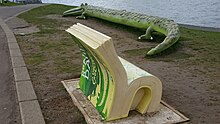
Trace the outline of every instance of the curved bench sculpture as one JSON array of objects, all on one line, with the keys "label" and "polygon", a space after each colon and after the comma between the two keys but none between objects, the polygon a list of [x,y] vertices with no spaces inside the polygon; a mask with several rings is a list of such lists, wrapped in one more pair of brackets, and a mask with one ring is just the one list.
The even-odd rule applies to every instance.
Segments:
[{"label": "curved bench sculpture", "polygon": [[62,16],[76,15],[80,15],[81,13],[81,16],[77,16],[77,18],[84,19],[85,19],[85,16],[89,16],[98,18],[117,23],[129,26],[146,30],[146,34],[140,36],[138,39],[151,39],[152,41],[151,32],[156,31],[166,35],[166,37],[163,42],[159,44],[154,48],[147,52],[147,55],[152,55],[157,54],[163,51],[173,45],[179,39],[180,35],[178,24],[177,24],[172,20],[167,19],[158,17],[135,13],[124,11],[126,10],[116,10],[103,8],[101,7],[93,6],[85,4],[86,5],[82,4],[78,7],[64,12]]},{"label": "curved bench sculpture", "polygon": [[101,115],[102,115],[103,119],[108,121],[117,119],[127,117],[130,110],[136,110],[141,113],[152,112],[158,111],[161,99],[162,91],[162,84],[158,78],[143,70],[123,59],[117,56],[116,52],[114,48],[113,43],[111,38],[103,34],[85,26],[81,24],[76,24],[71,27],[67,30],[71,35],[73,39],[79,47],[82,54],[83,63],[79,86],[82,91],[88,98],[96,108]]}]

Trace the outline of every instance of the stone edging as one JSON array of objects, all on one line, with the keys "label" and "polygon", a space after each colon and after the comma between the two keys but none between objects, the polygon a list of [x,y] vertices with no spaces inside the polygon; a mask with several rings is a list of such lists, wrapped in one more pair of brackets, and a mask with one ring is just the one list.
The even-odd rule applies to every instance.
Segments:
[{"label": "stone edging", "polygon": [[5,33],[7,39],[9,51],[10,51],[10,56],[12,64],[12,66],[14,74],[15,81],[17,94],[20,111],[21,116],[22,124],[45,124],[45,121],[42,114],[40,106],[31,81],[29,74],[22,55],[18,44],[16,39],[13,33],[1,18],[0,19],[0,25]]}]

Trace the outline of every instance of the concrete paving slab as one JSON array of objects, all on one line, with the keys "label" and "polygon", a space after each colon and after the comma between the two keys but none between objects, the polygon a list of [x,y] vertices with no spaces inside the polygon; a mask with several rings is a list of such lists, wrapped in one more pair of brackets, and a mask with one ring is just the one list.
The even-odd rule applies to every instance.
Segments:
[{"label": "concrete paving slab", "polygon": [[8,42],[17,42],[15,37],[13,33],[9,28],[0,17],[0,25],[4,31],[6,35],[7,41]]},{"label": "concrete paving slab", "polygon": [[26,67],[20,67],[16,68],[13,68],[15,80],[15,82],[21,81],[25,81],[30,80],[30,77],[28,71]]},{"label": "concrete paving slab", "polygon": [[[31,82],[27,82],[22,83],[17,81],[29,80],[30,81],[30,77],[29,75],[20,51],[19,46],[15,43],[17,43],[17,41],[13,33],[5,23],[7,21],[11,19],[24,12],[36,7],[46,5],[46,4],[36,4],[32,5],[17,6],[9,7],[0,7],[0,26],[3,30],[4,31],[0,31],[0,36],[4,36],[5,38],[6,46],[8,45],[10,50],[10,54],[12,62],[15,81],[22,84],[16,84],[16,90],[18,90],[18,94],[19,99],[27,100],[36,97],[36,96],[35,92],[33,95],[34,90],[32,85],[31,84],[30,86]],[[37,100],[33,100],[29,101],[18,101],[19,103],[22,124],[45,124],[45,123],[39,104]],[[12,109],[10,110],[12,111],[7,110],[7,112],[3,112],[1,116],[1,110],[0,113],[0,123],[5,123],[3,124],[12,123],[20,123],[20,116],[15,118],[19,118],[19,119],[16,120],[12,119],[16,115],[13,113],[9,114],[7,113],[14,112],[15,112],[17,106],[13,105],[12,107],[7,107]],[[8,98],[12,99],[12,97],[8,97],[7,95],[3,94],[1,94],[5,97],[0,97],[1,98],[0,103],[2,102],[2,98]],[[7,78],[7,82],[3,80],[0,80],[6,84],[11,84]],[[8,89],[6,90],[3,89],[3,93],[7,92],[11,93]],[[2,66],[10,69],[10,67],[6,65]],[[0,73],[5,73],[2,69],[0,69]],[[6,77],[10,77],[2,74],[0,76]],[[3,58],[2,55],[3,52],[0,52],[1,58]],[[1,118],[3,114],[6,118]],[[6,73],[8,74],[12,77],[13,77],[10,73]],[[0,90],[1,91],[4,86],[0,85],[2,86]],[[7,102],[7,106],[11,103]],[[17,22],[12,22],[16,24],[17,26]],[[26,91],[29,91],[33,93],[29,93]],[[8,62],[6,61],[2,61],[6,63]],[[4,38],[0,38],[1,40]],[[4,48],[6,47],[1,47]],[[2,59],[5,60],[7,59]]]},{"label": "concrete paving slab", "polygon": [[13,74],[13,72],[11,68],[11,62],[10,57],[7,40],[6,35],[3,28],[1,26],[4,22],[1,21],[1,17],[0,20],[0,124],[19,124],[19,122],[21,122],[18,103],[15,85]]},{"label": "concrete paving slab", "polygon": [[19,67],[23,67],[26,66],[24,61],[23,57],[12,57],[11,59],[13,68]]},{"label": "concrete paving slab", "polygon": [[13,30],[14,34],[23,36],[26,35],[36,33],[40,31],[39,27],[38,29],[37,26],[29,26],[29,27],[14,29]]},{"label": "concrete paving slab", "polygon": [[17,41],[15,37],[12,33],[12,31],[8,32],[5,32],[9,35],[7,35],[8,43],[11,43],[16,42],[17,44]]},{"label": "concrete paving slab", "polygon": [[19,82],[16,82],[17,93],[18,97],[18,101],[20,102],[24,101],[37,100],[36,94],[35,94],[33,86],[31,81],[23,81]]},{"label": "concrete paving slab", "polygon": [[43,118],[43,117],[39,104],[37,100],[32,100],[34,101],[29,101],[21,102],[19,103],[21,115],[22,120],[22,124],[45,124],[45,122]]},{"label": "concrete paving slab", "polygon": [[12,18],[5,23],[8,25],[10,29],[14,29],[28,27],[31,25],[22,19],[17,17],[13,17],[15,18]]},{"label": "concrete paving slab", "polygon": [[12,43],[8,43],[9,50],[10,49],[19,49],[19,46],[17,42],[10,42]]},{"label": "concrete paving slab", "polygon": [[22,55],[20,51],[20,49],[9,49],[10,51],[10,56],[13,57],[22,57]]},{"label": "concrete paving slab", "polygon": [[79,81],[79,77],[78,79],[73,79],[69,80],[61,81],[66,89],[67,91],[70,95],[72,99],[74,104],[76,105],[83,115],[87,124],[170,124],[183,123],[189,121],[189,118],[188,118],[178,111],[173,108],[163,101],[161,101],[160,108],[158,112],[154,113],[146,113],[143,115],[142,115],[136,111],[130,111],[128,117],[112,121],[106,122],[107,121],[102,121],[102,117],[101,116],[96,109],[84,94],[79,88],[78,85]]}]

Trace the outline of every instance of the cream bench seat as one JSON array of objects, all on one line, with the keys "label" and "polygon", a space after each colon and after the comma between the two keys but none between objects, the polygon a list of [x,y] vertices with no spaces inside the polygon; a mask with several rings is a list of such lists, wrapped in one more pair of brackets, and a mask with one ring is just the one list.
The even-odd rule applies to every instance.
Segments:
[{"label": "cream bench seat", "polygon": [[103,119],[107,121],[127,117],[130,110],[136,110],[142,114],[149,112],[154,112],[158,111],[161,99],[162,91],[162,84],[158,78],[147,72],[141,69],[133,64],[118,56],[115,50],[111,37],[110,37],[99,32],[84,25],[78,23],[65,30],[70,33],[73,39],[78,46],[82,54],[83,63],[79,86],[82,91],[88,98],[101,115]]}]

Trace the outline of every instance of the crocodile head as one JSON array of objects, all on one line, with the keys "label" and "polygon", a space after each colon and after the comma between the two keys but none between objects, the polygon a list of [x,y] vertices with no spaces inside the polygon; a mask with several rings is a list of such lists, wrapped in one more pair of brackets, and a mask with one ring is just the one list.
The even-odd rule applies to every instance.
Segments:
[{"label": "crocodile head", "polygon": [[63,16],[70,16],[68,15],[74,16],[81,15],[84,11],[86,9],[84,9],[88,4],[87,3],[83,4],[83,2],[80,6],[66,11],[63,13]]}]

